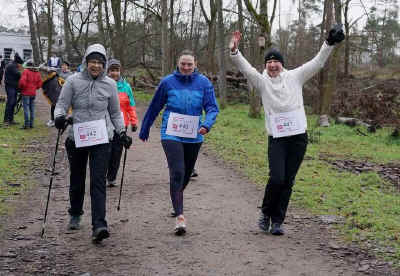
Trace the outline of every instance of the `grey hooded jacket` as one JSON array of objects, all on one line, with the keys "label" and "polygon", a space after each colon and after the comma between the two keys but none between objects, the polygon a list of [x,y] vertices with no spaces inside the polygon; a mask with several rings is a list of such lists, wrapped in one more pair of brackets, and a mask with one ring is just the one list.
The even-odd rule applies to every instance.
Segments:
[{"label": "grey hooded jacket", "polygon": [[[72,107],[73,124],[96,120],[105,119],[109,138],[111,140],[115,129],[119,135],[124,130],[124,126],[123,119],[121,115],[117,86],[115,81],[106,75],[106,71],[107,65],[105,64],[104,72],[95,79],[91,76],[87,69],[86,56],[94,52],[98,52],[104,56],[107,61],[105,48],[100,44],[93,44],[87,48],[82,64],[83,64],[83,71],[70,76],[62,88],[60,96],[57,102],[54,114],[55,118],[64,115],[66,116],[69,108]],[[69,129],[69,138],[74,140],[73,129]]]}]

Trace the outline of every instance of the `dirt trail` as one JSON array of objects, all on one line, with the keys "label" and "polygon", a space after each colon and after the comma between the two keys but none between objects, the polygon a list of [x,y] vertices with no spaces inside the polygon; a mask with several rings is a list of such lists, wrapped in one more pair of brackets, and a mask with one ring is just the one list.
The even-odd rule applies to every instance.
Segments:
[{"label": "dirt trail", "polygon": [[[107,189],[107,215],[111,236],[100,245],[91,244],[90,198],[87,190],[81,231],[67,231],[69,198],[68,193],[68,166],[62,149],[58,156],[57,175],[52,192],[45,240],[39,236],[42,225],[42,219],[49,180],[49,176],[44,174],[46,166],[39,168],[36,174],[39,183],[27,199],[21,200],[17,213],[8,220],[0,239],[0,275],[83,275],[87,276],[112,275],[302,275],[364,275],[361,271],[367,271],[371,275],[393,275],[386,266],[375,261],[376,266],[372,268],[370,258],[358,252],[336,248],[327,225],[299,211],[291,209],[285,227],[288,235],[277,237],[261,233],[256,226],[258,215],[258,206],[264,191],[215,158],[204,148],[200,154],[197,167],[200,176],[192,180],[185,192],[185,215],[189,232],[183,237],[173,236],[174,219],[168,216],[171,210],[168,169],[159,139],[159,129],[152,127],[149,143],[141,143],[135,133],[133,147],[128,151],[128,155],[121,209],[117,211],[119,188]],[[48,108],[40,96],[37,109],[43,119],[48,117]],[[138,107],[139,117],[143,117],[144,107]],[[362,261],[367,258],[367,269]],[[54,150],[52,145],[47,151]]]}]

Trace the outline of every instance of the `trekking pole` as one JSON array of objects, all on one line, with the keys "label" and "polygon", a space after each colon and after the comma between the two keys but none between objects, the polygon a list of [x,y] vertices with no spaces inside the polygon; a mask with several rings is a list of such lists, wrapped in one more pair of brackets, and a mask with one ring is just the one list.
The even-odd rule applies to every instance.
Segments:
[{"label": "trekking pole", "polygon": [[41,235],[42,239],[45,231],[48,209],[50,196],[55,170],[56,154],[57,154],[59,142],[60,138],[67,127],[72,121],[72,119],[68,119],[66,122],[65,127],[62,129],[58,129],[58,131],[56,143],[55,150],[53,158],[52,170],[51,173],[49,186],[48,191],[46,206],[45,211],[44,219],[42,227]]},{"label": "trekking pole", "polygon": [[124,178],[124,174],[126,161],[127,153],[127,149],[125,148],[123,164],[121,180],[120,189],[119,200],[117,208],[117,212],[118,211],[120,210],[120,206],[122,191],[123,182]]}]

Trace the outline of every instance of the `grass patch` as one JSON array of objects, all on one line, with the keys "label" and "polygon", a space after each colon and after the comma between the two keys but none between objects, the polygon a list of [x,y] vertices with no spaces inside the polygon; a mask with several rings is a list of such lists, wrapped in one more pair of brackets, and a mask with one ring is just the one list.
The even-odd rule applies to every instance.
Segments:
[{"label": "grass patch", "polygon": [[[33,162],[43,155],[43,151],[32,153],[28,151],[26,146],[36,140],[36,141],[48,135],[48,128],[44,126],[44,123],[36,119],[35,120],[35,126],[33,129],[25,130],[20,129],[23,123],[23,112],[22,110],[16,115],[14,120],[20,123],[19,125],[10,126],[6,128],[2,127],[0,129],[0,211],[0,215],[5,215],[10,213],[11,209],[9,202],[13,201],[21,194],[32,186],[32,180],[28,181],[28,179]],[[5,103],[0,103],[0,118],[4,118]]]},{"label": "grass patch", "polygon": [[[357,135],[355,129],[342,125],[333,125],[328,128],[315,128],[316,116],[309,116],[309,128],[320,132],[320,142],[316,144],[309,144],[305,159],[298,174],[291,201],[299,206],[308,208],[313,214],[333,214],[344,218],[344,224],[338,226],[346,239],[359,242],[363,246],[371,242],[375,244],[375,251],[388,259],[394,260],[396,264],[400,266],[400,195],[393,185],[384,181],[374,172],[365,173],[357,175],[349,172],[340,172],[319,158],[348,159],[381,163],[399,163],[400,157],[400,140],[390,137],[391,129],[380,129],[376,133],[365,136]],[[265,185],[268,179],[268,166],[266,154],[267,144],[264,122],[264,118],[258,119],[248,119],[248,105],[234,105],[222,110],[213,129],[206,137],[206,142],[223,159],[236,165],[252,180],[259,185]],[[366,134],[366,129],[360,129]]]},{"label": "grass patch", "polygon": [[139,103],[149,103],[153,97],[154,93],[147,93],[141,90],[135,90],[133,91],[134,95],[135,101]]}]

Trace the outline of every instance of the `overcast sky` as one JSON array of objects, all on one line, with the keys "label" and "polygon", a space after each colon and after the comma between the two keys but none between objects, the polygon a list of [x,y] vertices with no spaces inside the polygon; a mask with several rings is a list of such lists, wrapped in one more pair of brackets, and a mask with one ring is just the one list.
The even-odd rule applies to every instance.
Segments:
[{"label": "overcast sky", "polygon": [[[0,0],[0,24],[9,28],[18,27],[29,24],[27,13],[26,9],[21,13],[21,8],[25,7],[26,0]],[[291,0],[281,0],[281,26],[286,27],[290,21],[297,17],[296,5],[293,5]],[[351,3],[351,18],[354,19],[363,14],[363,10],[359,0],[353,0]],[[370,1],[366,0],[368,1],[364,1],[368,7]],[[277,27],[278,19],[274,25]],[[226,0],[225,4],[231,1]],[[321,19],[315,19],[316,22]],[[206,4],[209,1],[205,1]]]}]

